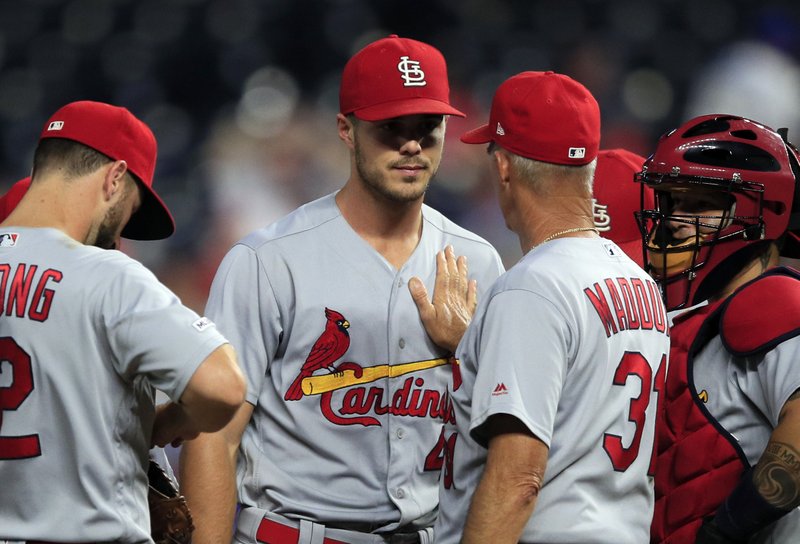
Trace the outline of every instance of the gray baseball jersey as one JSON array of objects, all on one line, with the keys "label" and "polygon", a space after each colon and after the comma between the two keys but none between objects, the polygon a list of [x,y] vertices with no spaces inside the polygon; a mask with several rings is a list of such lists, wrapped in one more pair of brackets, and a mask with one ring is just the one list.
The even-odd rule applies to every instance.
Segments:
[{"label": "gray baseball jersey", "polygon": [[146,470],[154,413],[154,387],[177,400],[199,364],[225,341],[212,324],[187,308],[143,266],[120,252],[81,245],[56,229],[0,228],[0,483],[0,539],[97,542],[151,543]]},{"label": "gray baseball jersey", "polygon": [[418,275],[432,293],[436,270],[436,253],[448,244],[467,257],[471,275],[483,291],[504,271],[498,254],[486,241],[452,223],[433,209],[423,205],[423,229],[418,247],[399,271],[392,266],[348,225],[331,194],[297,209],[282,220],[243,239],[224,257],[213,284],[206,311],[236,348],[248,383],[247,401],[254,405],[254,414],[243,435],[237,472],[239,501],[280,515],[365,532],[394,529],[407,524],[431,525],[438,500],[438,479],[443,456],[442,421],[448,412],[446,385],[453,371],[445,353],[431,342],[423,327],[406,282]]},{"label": "gray baseball jersey", "polygon": [[[695,386],[708,411],[737,441],[752,467],[761,456],[778,421],[778,416],[788,398],[800,388],[800,367],[797,363],[800,352],[800,336],[781,343],[764,355],[736,358],[723,348],[721,338],[717,336],[695,356],[692,366]],[[792,512],[749,541],[754,544],[790,544],[800,541],[800,508],[795,508]]]},{"label": "gray baseball jersey", "polygon": [[498,280],[482,301],[457,351],[461,364],[462,383],[450,386],[456,420],[446,425],[447,458],[440,491],[440,511],[435,530],[437,544],[459,542],[472,495],[482,475],[486,456],[486,431],[492,414],[512,414],[550,448],[546,471],[534,512],[525,528],[520,541],[530,543],[647,543],[653,508],[653,487],[649,472],[652,455],[658,384],[663,382],[669,350],[665,311],[656,284],[611,241],[599,239],[557,239],[534,249]]}]

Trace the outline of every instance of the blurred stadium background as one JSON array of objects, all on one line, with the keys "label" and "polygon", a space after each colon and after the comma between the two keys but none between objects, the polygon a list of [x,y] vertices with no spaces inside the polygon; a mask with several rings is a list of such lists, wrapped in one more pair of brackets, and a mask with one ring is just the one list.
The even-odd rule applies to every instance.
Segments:
[{"label": "blurred stadium background", "polygon": [[211,279],[229,245],[251,230],[270,223],[298,205],[337,189],[348,176],[348,156],[335,131],[340,71],[351,54],[370,41],[393,33],[430,42],[444,52],[450,71],[453,103],[470,116],[451,120],[443,164],[427,202],[495,244],[509,267],[520,257],[516,238],[506,230],[486,177],[486,155],[457,141],[462,132],[486,121],[493,91],[504,78],[524,70],[556,70],[578,79],[592,91],[602,107],[603,147],[625,147],[646,156],[662,132],[699,113],[737,113],[776,127],[789,127],[790,139],[800,139],[800,2],[725,0],[561,0],[557,2],[516,0],[407,0],[403,2],[345,0],[0,0],[0,190],[27,174],[38,134],[49,115],[66,102],[86,98],[125,106],[151,125],[160,143],[155,185],[175,214],[178,227],[175,237],[161,242],[126,242],[123,249],[146,264],[190,306],[202,313]]}]

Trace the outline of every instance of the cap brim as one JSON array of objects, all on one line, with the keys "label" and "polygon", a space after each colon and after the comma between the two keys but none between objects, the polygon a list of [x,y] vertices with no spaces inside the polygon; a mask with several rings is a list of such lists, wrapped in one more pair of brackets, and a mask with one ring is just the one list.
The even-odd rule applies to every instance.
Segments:
[{"label": "cap brim", "polygon": [[451,115],[461,117],[467,117],[464,113],[454,108],[447,103],[432,99],[424,98],[415,98],[383,103],[359,109],[352,112],[357,118],[366,121],[376,121],[411,115]]},{"label": "cap brim", "polygon": [[488,124],[464,133],[460,138],[461,141],[468,144],[485,144],[494,140],[493,135]]},{"label": "cap brim", "polygon": [[174,219],[166,206],[159,196],[150,188],[137,180],[137,182],[142,189],[143,200],[140,208],[131,217],[120,235],[125,238],[135,240],[159,240],[171,236],[175,230]]}]

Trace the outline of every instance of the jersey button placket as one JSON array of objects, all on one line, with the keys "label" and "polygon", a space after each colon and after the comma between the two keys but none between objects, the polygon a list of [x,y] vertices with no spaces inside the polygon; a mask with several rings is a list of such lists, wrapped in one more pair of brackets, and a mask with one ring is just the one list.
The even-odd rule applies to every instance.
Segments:
[{"label": "jersey button placket", "polygon": [[[408,421],[408,412],[414,390],[418,387],[416,372],[387,378],[387,402],[392,407],[386,425],[389,454],[387,481],[387,490],[400,512],[401,522],[406,522],[421,516],[420,508],[416,501],[415,475],[408,449],[416,446],[408,441],[416,442],[417,435],[414,429],[406,427],[403,423]],[[410,297],[404,272],[399,272],[394,280],[394,288],[390,305],[387,345],[390,365],[410,363],[408,350],[414,351],[416,338],[409,330],[408,319],[412,316],[418,320],[416,307]]]}]

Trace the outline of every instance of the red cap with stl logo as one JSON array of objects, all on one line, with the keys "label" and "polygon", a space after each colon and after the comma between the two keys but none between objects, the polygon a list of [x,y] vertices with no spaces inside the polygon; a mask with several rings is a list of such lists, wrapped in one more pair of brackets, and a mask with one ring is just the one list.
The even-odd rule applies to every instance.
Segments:
[{"label": "red cap with stl logo", "polygon": [[340,112],[346,115],[352,113],[358,118],[367,121],[375,121],[416,114],[451,115],[465,117],[463,113],[451,106],[449,100],[449,84],[445,59],[439,50],[423,42],[392,35],[367,45],[352,57],[345,66],[342,76],[340,90]]},{"label": "red cap with stl logo", "polygon": [[633,260],[642,267],[643,263],[643,238],[634,213],[642,209],[642,197],[644,200],[644,208],[649,209],[653,208],[654,198],[652,188],[634,181],[634,175],[641,171],[645,158],[625,149],[599,150],[593,186],[594,222],[603,237],[611,239]]}]

